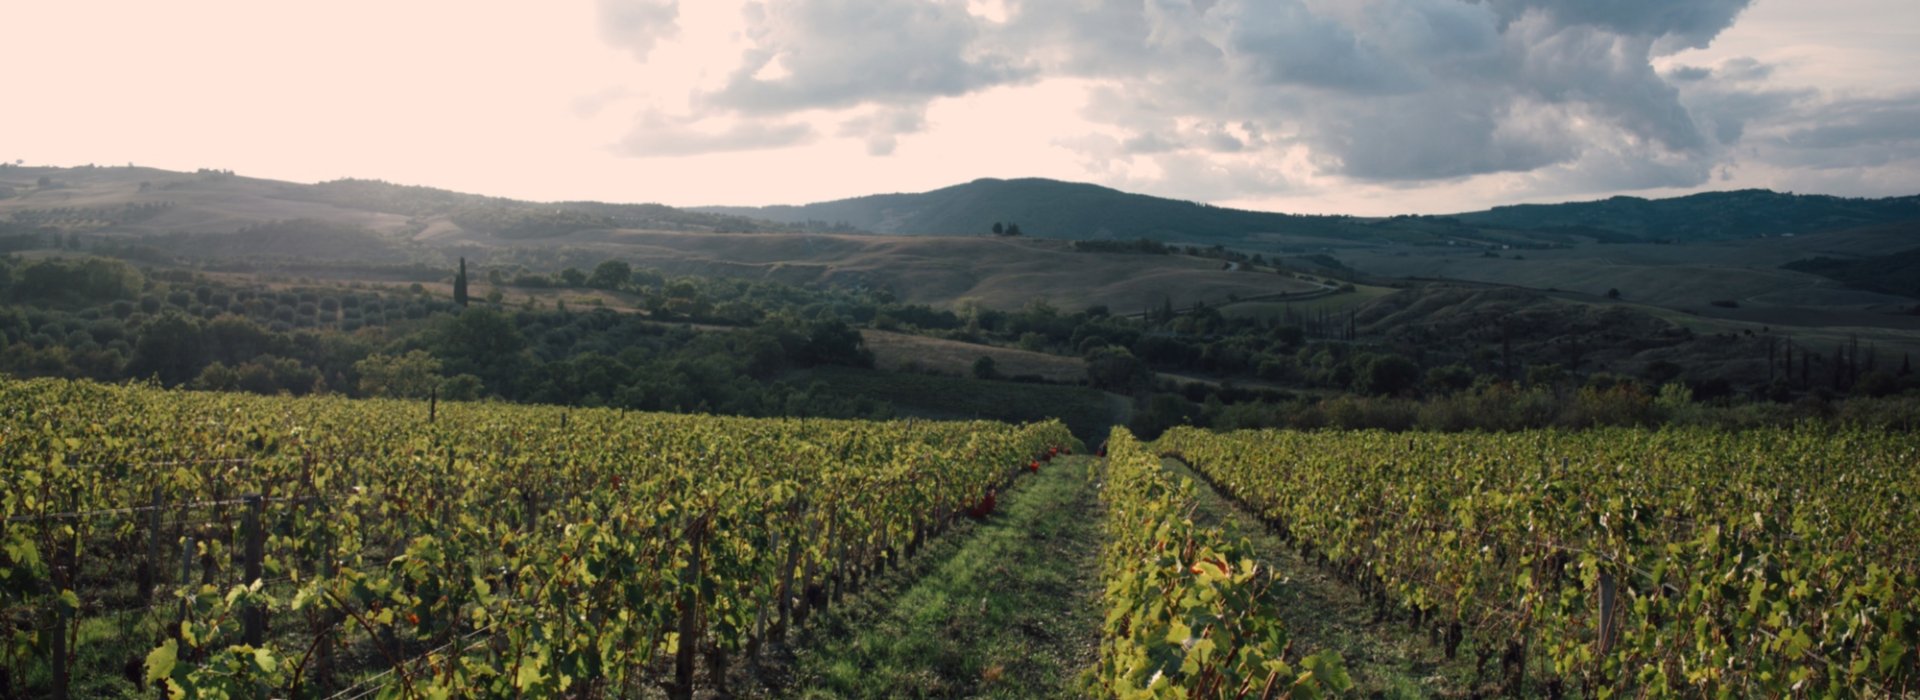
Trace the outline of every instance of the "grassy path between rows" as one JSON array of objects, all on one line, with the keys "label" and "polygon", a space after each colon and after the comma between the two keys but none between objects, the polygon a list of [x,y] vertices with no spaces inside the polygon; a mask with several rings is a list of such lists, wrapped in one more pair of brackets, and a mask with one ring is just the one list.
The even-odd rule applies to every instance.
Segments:
[{"label": "grassy path between rows", "polygon": [[1098,553],[1102,537],[1098,500],[1088,477],[1093,461],[1083,457],[1060,458],[999,496],[1000,510],[980,523],[963,520],[911,561],[878,579],[860,595],[821,616],[794,640],[792,656],[771,665],[760,696],[800,698],[1083,698],[1080,674],[1094,662],[1100,629]]},{"label": "grassy path between rows", "polygon": [[1206,484],[1185,464],[1170,458],[1163,463],[1170,472],[1195,481],[1195,523],[1218,526],[1248,539],[1268,562],[1286,577],[1271,594],[1295,644],[1308,653],[1331,649],[1341,655],[1355,685],[1354,696],[1386,698],[1465,697],[1473,695],[1464,679],[1472,678],[1471,662],[1445,659],[1444,649],[1401,620],[1381,620],[1360,593],[1302,556],[1250,514]]}]

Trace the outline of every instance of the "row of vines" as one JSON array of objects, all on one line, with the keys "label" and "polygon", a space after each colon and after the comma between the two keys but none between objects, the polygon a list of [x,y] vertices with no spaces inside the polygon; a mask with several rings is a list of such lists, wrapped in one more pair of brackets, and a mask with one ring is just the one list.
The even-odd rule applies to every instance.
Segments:
[{"label": "row of vines", "polygon": [[504,405],[261,397],[55,381],[0,382],[0,636],[0,696],[76,696],[166,690],[178,697],[628,697],[654,687],[680,698],[727,681],[729,667],[900,557],[1071,435],[1058,422],[1017,426],[985,422],[873,422],[683,416]]},{"label": "row of vines", "polygon": [[1503,434],[1433,434],[1257,432],[1218,434],[1182,428],[1161,437],[1155,451],[1185,459],[1224,492],[1243,503],[1305,551],[1314,552],[1412,619],[1430,626],[1454,654],[1462,638],[1474,640],[1481,667],[1498,661],[1513,691],[1552,696],[1835,697],[1899,695],[1920,689],[1920,435],[1806,429],[1741,432],[1612,430]]},{"label": "row of vines", "polygon": [[1290,645],[1285,627],[1273,610],[1268,593],[1279,579],[1276,571],[1256,560],[1246,543],[1217,528],[1198,526],[1193,522],[1193,483],[1175,480],[1161,468],[1160,459],[1121,427],[1109,439],[1100,487],[1106,514],[1107,543],[1102,555],[1106,616],[1095,677],[1103,695],[1119,698],[1308,698],[1353,688],[1336,654],[1322,654],[1288,660]]}]

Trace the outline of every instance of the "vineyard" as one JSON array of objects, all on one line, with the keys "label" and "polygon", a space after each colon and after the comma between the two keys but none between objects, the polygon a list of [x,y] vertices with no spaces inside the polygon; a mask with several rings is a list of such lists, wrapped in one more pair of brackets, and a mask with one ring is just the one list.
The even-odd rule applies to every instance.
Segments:
[{"label": "vineyard", "polygon": [[1284,624],[1267,607],[1267,594],[1281,574],[1258,562],[1245,544],[1216,528],[1196,527],[1190,516],[1192,483],[1176,483],[1162,470],[1159,459],[1122,428],[1109,441],[1103,494],[1108,506],[1108,544],[1102,555],[1107,612],[1097,676],[1106,696],[1120,698],[1243,698],[1310,697],[1352,689],[1338,657],[1318,654],[1301,659],[1298,670],[1285,659],[1290,643]]},{"label": "vineyard", "polygon": [[1507,689],[1537,695],[1743,697],[1893,695],[1919,690],[1920,637],[1920,436],[1819,430],[1534,432],[1506,435],[1250,432],[1221,435],[1178,428],[1156,443],[1161,451],[1180,456],[1294,542],[1348,575],[1385,607],[1404,611],[1456,652],[1465,637],[1477,642],[1478,665],[1491,674],[1496,661]]},{"label": "vineyard", "polygon": [[[795,639],[836,653],[809,661],[812,676],[855,688],[863,672],[838,658],[886,659],[888,676],[918,682],[910,654],[876,653],[874,639],[835,639],[810,618],[918,624],[924,613],[844,617],[842,603],[907,570],[1017,587],[1022,579],[997,561],[1057,562],[1088,595],[1042,599],[1089,612],[1083,629],[1040,629],[1042,614],[1009,631],[1047,649],[1086,645],[1075,684],[1045,694],[1129,698],[1296,698],[1363,693],[1367,659],[1296,634],[1281,599],[1307,566],[1329,572],[1376,612],[1446,656],[1462,687],[1526,696],[1894,697],[1920,691],[1920,436],[1839,429],[1542,431],[1501,434],[1172,431],[1150,444],[1116,428],[1099,460],[1044,466],[1077,443],[1062,424],[729,418],[501,404],[265,397],[46,380],[0,382],[0,636],[0,697],[686,697],[722,693]],[[941,615],[910,634],[923,646],[955,629],[954,615],[1011,619],[1010,606],[950,585],[919,597]],[[925,563],[930,542],[947,552],[1004,505],[1029,498],[972,556],[946,568]],[[924,685],[966,695],[1026,697],[996,664],[953,672],[971,685]],[[1043,533],[1005,529],[1065,519],[1086,521],[1085,538],[1019,553]],[[1262,545],[1198,512],[1210,506],[1248,514]],[[1191,464],[1203,483],[1181,478],[1169,455]],[[1307,554],[1279,566],[1278,548]]]},{"label": "vineyard", "polygon": [[250,397],[51,381],[0,382],[0,442],[6,530],[0,569],[0,630],[6,637],[0,695],[92,696],[126,694],[159,684],[187,697],[627,697],[662,686],[675,698],[725,683],[729,666],[915,547],[1071,437],[1061,425],[741,419],[495,405]]}]

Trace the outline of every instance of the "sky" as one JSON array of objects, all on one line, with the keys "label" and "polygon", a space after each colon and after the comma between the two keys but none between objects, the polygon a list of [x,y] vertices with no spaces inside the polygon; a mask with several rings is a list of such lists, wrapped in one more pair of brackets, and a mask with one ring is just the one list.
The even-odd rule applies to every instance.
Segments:
[{"label": "sky", "polygon": [[743,205],[801,203],[876,193],[923,191],[985,177],[1051,177],[1227,206],[1289,212],[1370,215],[1472,211],[1490,206],[1757,187],[1848,196],[1920,194],[1920,4],[1910,0],[802,0],[335,0],[324,2],[59,0],[7,2],[0,159],[41,165],[126,164],[188,170],[207,167],[305,183],[352,176],[524,199]]}]

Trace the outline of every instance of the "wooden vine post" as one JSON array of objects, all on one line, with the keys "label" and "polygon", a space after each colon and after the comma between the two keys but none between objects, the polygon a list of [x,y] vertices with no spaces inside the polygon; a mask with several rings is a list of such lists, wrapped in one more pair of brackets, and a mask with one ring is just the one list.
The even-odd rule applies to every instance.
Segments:
[{"label": "wooden vine post", "polygon": [[1596,594],[1598,619],[1596,645],[1596,657],[1603,658],[1609,653],[1613,638],[1617,633],[1615,618],[1615,611],[1617,604],[1617,584],[1611,573],[1603,569],[1599,574]]},{"label": "wooden vine post", "polygon": [[140,595],[143,601],[150,600],[154,589],[165,567],[161,559],[160,546],[162,523],[163,496],[160,487],[153,487],[148,522],[148,541],[146,555],[144,562],[145,574],[140,581],[141,586]]},{"label": "wooden vine post", "polygon": [[[182,545],[180,574],[179,583],[185,586],[192,576],[192,568],[196,546],[194,535],[189,534],[182,537]],[[190,612],[189,603],[187,597],[182,597],[178,606],[178,617],[177,624],[173,626],[172,636],[178,638],[183,625],[188,621]]]},{"label": "wooden vine post", "polygon": [[[61,700],[68,698],[71,675],[70,659],[72,655],[69,643],[74,611],[63,602],[56,603],[52,623],[51,655],[52,667],[52,697]],[[56,584],[61,591],[70,590],[77,578],[71,564],[70,554],[73,550],[74,543],[60,539],[54,552],[52,562],[57,567]]]},{"label": "wooden vine post", "polygon": [[[263,579],[264,539],[263,515],[264,499],[259,493],[246,496],[245,578],[249,587]],[[266,611],[264,605],[258,602],[250,602],[243,613],[243,643],[258,648],[264,643],[266,623]]]},{"label": "wooden vine post", "polygon": [[702,516],[693,520],[688,526],[686,535],[690,549],[688,565],[682,574],[680,608],[674,682],[670,690],[672,700],[692,700],[694,688],[694,678],[699,644],[701,615],[699,593],[704,565],[703,551],[706,534],[706,517]]}]

